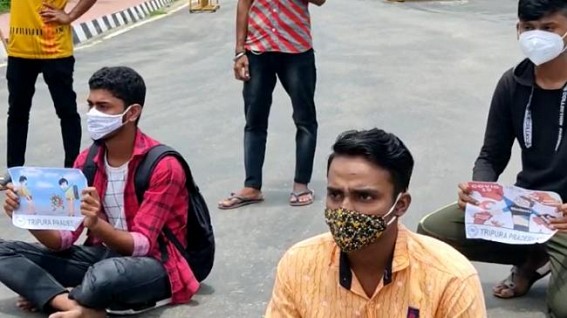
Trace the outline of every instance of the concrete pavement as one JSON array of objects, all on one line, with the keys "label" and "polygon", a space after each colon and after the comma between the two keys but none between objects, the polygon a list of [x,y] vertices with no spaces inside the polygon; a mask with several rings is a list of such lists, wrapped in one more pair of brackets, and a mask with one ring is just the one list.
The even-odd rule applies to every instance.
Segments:
[{"label": "concrete pavement", "polygon": [[[348,129],[378,126],[398,134],[413,152],[416,162],[411,188],[414,198],[412,207],[402,221],[413,229],[423,215],[455,199],[456,183],[470,178],[472,164],[480,147],[491,94],[500,75],[520,59],[515,37],[516,0],[490,0],[401,3],[392,4],[376,0],[329,1],[324,7],[312,9],[319,76],[317,99],[320,127],[320,137],[312,185],[318,197],[315,205],[305,208],[291,208],[286,205],[294,170],[294,137],[289,100],[279,84],[275,92],[265,170],[265,204],[223,213],[215,209],[216,202],[241,186],[243,177],[242,150],[243,111],[240,84],[232,79],[235,0],[224,0],[222,9],[215,14],[191,15],[184,11],[146,25],[77,53],[76,87],[82,114],[86,111],[87,80],[100,66],[125,64],[137,68],[145,78],[149,88],[147,105],[140,125],[145,131],[180,150],[188,159],[211,207],[218,241],[217,263],[211,277],[190,305],[156,311],[143,317],[260,317],[270,296],[275,266],[283,252],[294,243],[326,230],[322,214],[325,188],[325,160],[336,134]],[[63,156],[58,124],[45,84],[38,82],[31,124],[27,165],[62,165]],[[490,287],[508,274],[508,267],[476,263],[481,274],[490,317],[544,317],[545,282],[538,283],[528,296],[517,300],[499,301],[490,296]],[[15,308],[15,296],[3,287],[0,291],[0,317],[22,317]],[[12,227],[6,218],[0,218],[0,237],[7,239],[29,239],[29,235]],[[520,162],[516,155],[502,181],[512,183]],[[0,101],[8,101],[5,80],[0,78]],[[0,149],[5,149],[5,126],[0,124]],[[5,165],[4,156],[0,156],[0,167]],[[85,133],[84,146],[89,144]]]}]

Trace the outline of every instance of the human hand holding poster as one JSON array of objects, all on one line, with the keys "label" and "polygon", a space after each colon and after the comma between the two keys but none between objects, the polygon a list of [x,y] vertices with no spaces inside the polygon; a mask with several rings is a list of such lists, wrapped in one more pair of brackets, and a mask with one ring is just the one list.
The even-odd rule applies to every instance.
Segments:
[{"label": "human hand holding poster", "polygon": [[12,213],[12,222],[16,227],[35,230],[76,230],[84,219],[80,210],[82,192],[87,186],[87,181],[81,170],[64,168],[47,168],[16,167],[7,169],[19,199],[20,206]]},{"label": "human hand holding poster", "polygon": [[498,183],[484,182],[469,182],[470,194],[472,198],[478,202],[478,206],[467,204],[465,213],[466,239],[481,239],[510,244],[526,244],[543,243],[550,239],[557,231],[549,228],[549,221],[561,216],[557,208],[563,203],[558,193],[542,191],[534,191],[512,186],[504,186]]}]

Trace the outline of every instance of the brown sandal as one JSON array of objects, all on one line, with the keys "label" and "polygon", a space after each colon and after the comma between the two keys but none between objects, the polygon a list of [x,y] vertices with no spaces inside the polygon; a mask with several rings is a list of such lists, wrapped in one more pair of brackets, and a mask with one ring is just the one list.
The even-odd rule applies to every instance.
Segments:
[{"label": "brown sandal", "polygon": [[498,285],[493,288],[493,296],[503,299],[510,299],[525,296],[529,291],[534,283],[548,275],[550,272],[550,264],[548,261],[546,264],[539,268],[531,274],[526,274],[525,277],[529,277],[529,281],[525,290],[519,291],[516,290],[516,284],[514,281],[515,275],[519,274],[521,271],[518,266],[513,266],[510,274],[505,280],[501,281]]},{"label": "brown sandal", "polygon": [[257,198],[249,198],[233,193],[231,193],[230,197],[226,198],[228,199],[223,200],[223,202],[228,201],[233,203],[227,205],[223,205],[221,201],[218,205],[218,208],[222,210],[227,210],[234,209],[249,205],[254,204],[260,203],[264,201],[263,197]]}]

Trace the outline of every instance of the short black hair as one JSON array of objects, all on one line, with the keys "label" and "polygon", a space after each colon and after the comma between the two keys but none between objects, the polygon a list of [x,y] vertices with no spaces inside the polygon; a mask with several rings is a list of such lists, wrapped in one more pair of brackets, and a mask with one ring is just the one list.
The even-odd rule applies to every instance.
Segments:
[{"label": "short black hair", "polygon": [[89,86],[90,90],[102,89],[110,92],[115,97],[123,101],[126,108],[127,107],[133,104],[138,104],[144,106],[146,95],[146,85],[141,75],[131,68],[123,66],[119,66],[115,67],[104,67],[93,74],[89,80]]},{"label": "short black hair", "polygon": [[394,197],[408,189],[414,165],[414,160],[409,150],[401,140],[397,136],[377,128],[373,128],[375,129],[358,131],[354,130],[343,132],[337,139],[332,148],[333,152],[329,157],[327,171],[328,172],[332,162],[336,156],[341,156],[362,157],[379,167],[383,168],[389,172],[391,176],[391,180],[394,186]]},{"label": "short black hair", "polygon": [[518,9],[518,18],[522,21],[532,21],[539,20],[553,14],[557,13],[561,13],[567,16],[567,0],[519,0]]},{"label": "short black hair", "polygon": [[23,175],[22,174],[19,178],[19,182],[21,183],[22,182],[27,181],[27,177]]},{"label": "short black hair", "polygon": [[60,184],[58,185],[63,185],[63,183],[66,183],[67,185],[69,184],[67,179],[63,178],[61,178],[58,183]]}]

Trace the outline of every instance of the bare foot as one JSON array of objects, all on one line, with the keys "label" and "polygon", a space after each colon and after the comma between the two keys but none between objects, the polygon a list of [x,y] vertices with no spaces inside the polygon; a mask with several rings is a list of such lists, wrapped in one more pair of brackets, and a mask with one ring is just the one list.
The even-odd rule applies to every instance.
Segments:
[{"label": "bare foot", "polygon": [[58,312],[53,314],[48,317],[50,318],[106,318],[107,316],[106,311],[102,311],[90,309],[82,307],[77,307],[77,308],[67,311]]},{"label": "bare foot", "polygon": [[31,312],[36,312],[37,310],[37,308],[30,302],[26,299],[22,297],[19,297],[17,303],[17,307],[20,309],[24,311]]}]

